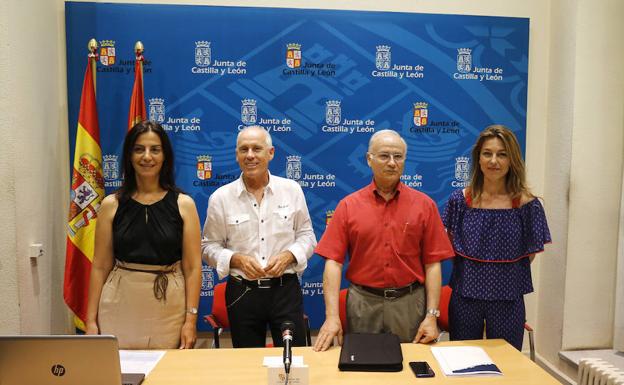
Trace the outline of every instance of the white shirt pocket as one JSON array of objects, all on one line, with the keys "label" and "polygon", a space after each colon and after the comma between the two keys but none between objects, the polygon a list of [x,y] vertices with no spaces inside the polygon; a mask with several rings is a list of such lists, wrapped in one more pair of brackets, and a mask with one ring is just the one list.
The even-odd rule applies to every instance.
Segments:
[{"label": "white shirt pocket", "polygon": [[252,236],[252,230],[250,218],[249,214],[241,213],[243,214],[235,214],[226,216],[227,232],[227,243],[244,241],[250,239]]},{"label": "white shirt pocket", "polygon": [[294,238],[294,214],[295,212],[291,209],[280,209],[275,211],[274,211],[272,220],[273,224],[272,227],[273,233],[281,238]]}]

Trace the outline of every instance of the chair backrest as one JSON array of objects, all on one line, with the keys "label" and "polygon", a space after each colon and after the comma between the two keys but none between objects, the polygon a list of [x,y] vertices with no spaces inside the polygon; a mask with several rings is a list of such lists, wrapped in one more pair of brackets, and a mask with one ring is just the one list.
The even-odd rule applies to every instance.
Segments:
[{"label": "chair backrest", "polygon": [[439,305],[440,315],[438,319],[438,325],[442,331],[449,331],[448,306],[449,308],[450,297],[452,293],[451,286],[446,285],[441,288],[440,299]]},{"label": "chair backrest", "polygon": [[212,314],[216,319],[221,326],[225,328],[229,328],[229,321],[227,313],[225,297],[226,282],[218,283],[214,288],[213,300],[212,307]]},{"label": "chair backrest", "polygon": [[348,289],[344,289],[340,290],[339,297],[339,315],[343,331],[343,333],[347,333],[347,328],[346,307],[346,301],[347,293]]}]

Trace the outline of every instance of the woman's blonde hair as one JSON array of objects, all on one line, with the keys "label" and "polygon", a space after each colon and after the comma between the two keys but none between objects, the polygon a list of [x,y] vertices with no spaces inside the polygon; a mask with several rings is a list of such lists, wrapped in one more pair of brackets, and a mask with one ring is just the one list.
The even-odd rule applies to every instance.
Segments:
[{"label": "woman's blonde hair", "polygon": [[522,157],[519,144],[516,137],[513,132],[503,125],[496,125],[487,126],[480,134],[472,150],[472,158],[471,185],[470,190],[473,201],[479,200],[483,191],[484,176],[479,163],[482,148],[486,140],[497,138],[501,140],[504,146],[510,161],[510,165],[509,170],[505,178],[505,186],[508,193],[514,198],[520,197],[524,194],[533,197],[526,183],[526,179],[525,166]]}]

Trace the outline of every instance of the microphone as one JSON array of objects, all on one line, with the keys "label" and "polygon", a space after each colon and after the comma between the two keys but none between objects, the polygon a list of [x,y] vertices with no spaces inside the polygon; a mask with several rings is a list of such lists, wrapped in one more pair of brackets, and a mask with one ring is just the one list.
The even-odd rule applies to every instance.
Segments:
[{"label": "microphone", "polygon": [[285,371],[286,374],[289,374],[290,369],[292,361],[292,353],[291,349],[293,340],[293,334],[295,326],[293,322],[289,321],[284,321],[281,325],[282,338],[284,350],[283,351],[283,359]]}]

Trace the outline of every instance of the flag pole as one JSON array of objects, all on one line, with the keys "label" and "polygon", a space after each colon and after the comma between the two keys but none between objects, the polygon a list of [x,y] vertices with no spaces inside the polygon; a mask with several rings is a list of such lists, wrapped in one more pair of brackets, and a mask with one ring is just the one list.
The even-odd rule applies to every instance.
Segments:
[{"label": "flag pole", "polygon": [[91,67],[92,72],[93,80],[94,91],[96,91],[97,84],[96,83],[96,72],[97,70],[96,65],[98,57],[98,52],[97,54],[98,46],[97,39],[93,38],[89,40],[88,44],[88,48]]},{"label": "flag pole", "polygon": [[135,44],[134,50],[135,50],[136,59],[141,61],[142,63],[143,58],[142,54],[144,50],[144,47],[142,42],[141,41],[137,41]]},{"label": "flag pole", "polygon": [[143,85],[143,68],[144,56],[143,58],[144,47],[142,41],[137,41],[134,46],[135,56],[135,79],[132,91],[128,123],[128,131],[137,123],[147,118]]}]

